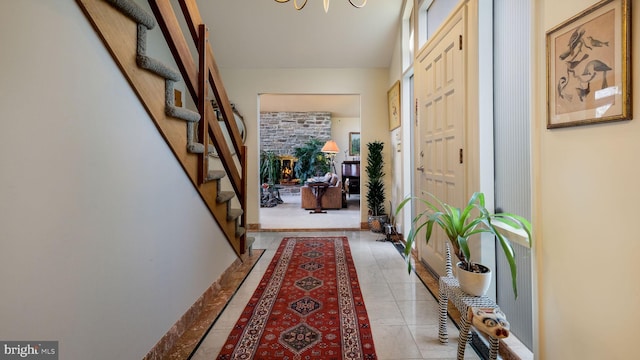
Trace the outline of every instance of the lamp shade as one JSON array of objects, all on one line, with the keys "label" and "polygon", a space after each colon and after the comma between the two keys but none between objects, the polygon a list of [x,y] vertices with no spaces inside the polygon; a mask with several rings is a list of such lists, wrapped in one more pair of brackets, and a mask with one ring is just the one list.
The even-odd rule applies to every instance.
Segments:
[{"label": "lamp shade", "polygon": [[328,140],[324,145],[321,150],[322,152],[327,153],[337,153],[340,151],[338,146],[337,146],[336,142],[332,140]]}]

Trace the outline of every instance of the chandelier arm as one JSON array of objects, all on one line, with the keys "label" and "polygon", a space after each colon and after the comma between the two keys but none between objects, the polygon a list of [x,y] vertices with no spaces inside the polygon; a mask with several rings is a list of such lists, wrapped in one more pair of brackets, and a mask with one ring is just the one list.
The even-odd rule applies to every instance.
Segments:
[{"label": "chandelier arm", "polygon": [[304,8],[307,2],[307,0],[303,0],[305,1],[300,6],[296,3],[299,1],[295,0],[294,1],[294,6],[296,10],[300,10]]},{"label": "chandelier arm", "polygon": [[357,8],[361,8],[365,6],[367,2],[367,0],[363,0],[362,3],[363,4],[357,5],[352,1],[354,0],[349,0],[349,3],[353,6]]},{"label": "chandelier arm", "polygon": [[[303,1],[300,6],[299,4],[298,6],[298,0],[294,0],[294,6],[296,10],[299,10],[303,9],[306,5],[308,0],[301,0],[299,1]],[[350,4],[354,7],[359,8],[361,8],[365,6],[367,2],[367,0],[360,0],[363,1],[359,5],[355,3],[354,4],[354,0],[348,0]],[[325,12],[328,12],[330,0],[324,0],[324,8]],[[289,0],[275,0],[276,2],[281,3],[285,3],[291,1]]]}]

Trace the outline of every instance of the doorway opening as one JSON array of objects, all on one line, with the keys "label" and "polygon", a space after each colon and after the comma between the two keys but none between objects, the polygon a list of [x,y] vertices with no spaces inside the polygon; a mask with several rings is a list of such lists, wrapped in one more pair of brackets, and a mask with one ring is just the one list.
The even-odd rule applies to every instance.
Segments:
[{"label": "doorway opening", "polygon": [[[301,94],[267,93],[259,95],[259,114],[258,118],[260,159],[269,157],[275,165],[266,172],[272,171],[270,177],[263,177],[264,173],[260,171],[261,196],[266,196],[267,203],[262,201],[259,213],[260,230],[333,229],[360,229],[361,224],[360,201],[360,184],[350,172],[355,165],[359,164],[360,102],[360,94]],[[326,213],[310,213],[308,206],[309,198],[304,201],[302,188],[311,176],[323,176],[327,172],[337,174],[339,191],[343,191],[342,202],[325,209]],[[321,145],[332,140],[338,148],[329,153],[319,153],[322,159],[318,167],[311,172],[302,166],[296,167],[299,160],[296,154],[296,148],[305,148],[311,141]],[[343,173],[344,165],[350,169]]]}]

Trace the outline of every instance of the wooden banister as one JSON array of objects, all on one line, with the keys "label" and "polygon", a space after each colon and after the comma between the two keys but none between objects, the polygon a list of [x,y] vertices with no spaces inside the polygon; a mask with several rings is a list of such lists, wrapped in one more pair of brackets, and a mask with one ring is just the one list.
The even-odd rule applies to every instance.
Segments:
[{"label": "wooden banister", "polygon": [[185,81],[187,87],[193,99],[198,99],[197,86],[197,81],[198,69],[191,55],[188,44],[182,32],[177,18],[169,1],[161,0],[150,0],[149,3],[154,14],[164,35],[168,45],[176,61],[176,63]]},{"label": "wooden banister", "polygon": [[242,154],[242,141],[240,133],[236,123],[234,114],[224,86],[215,61],[213,55],[213,51],[208,43],[207,47],[209,55],[207,59],[209,70],[209,80],[212,86],[214,95],[222,113],[225,124],[230,131],[231,138],[234,148],[238,154]]},{"label": "wooden banister", "polygon": [[[179,109],[175,107],[173,95],[175,82],[179,80],[174,70],[146,54],[147,30],[153,27],[152,17],[130,0],[76,0],[100,36],[161,134],[181,165],[227,239],[238,255],[244,254],[252,242],[245,236],[246,216],[247,161],[246,148],[242,142],[233,110],[226,94],[209,42],[208,30],[201,20],[195,0],[178,0],[189,27],[191,38],[186,37],[171,4],[175,0],[149,0],[149,4],[170,49],[189,94],[196,105],[199,116],[189,109]],[[221,165],[225,171],[209,171],[210,151],[215,147]],[[223,179],[230,182],[241,209],[237,209],[237,204],[220,183]],[[217,100],[215,105],[224,121],[220,121],[212,102],[213,97]],[[225,129],[228,133],[232,144],[228,144]],[[197,54],[194,58],[192,51],[195,47]],[[197,121],[197,130],[192,126]],[[231,149],[236,149],[233,156]]]},{"label": "wooden banister", "polygon": [[[201,184],[205,182],[207,174],[208,162],[209,126],[208,128],[209,121],[207,121],[211,115],[207,104],[208,86],[206,76],[202,75],[197,77],[198,81],[198,110],[201,115],[201,120],[198,124],[198,132],[200,141],[204,144],[205,151],[201,154],[198,155],[198,182]],[[199,62],[199,74],[207,74],[207,58],[206,45],[208,41],[208,32],[205,25],[201,24],[199,27],[200,39],[198,42]]]},{"label": "wooden banister", "polygon": [[[242,141],[228,97],[217,67],[212,48],[207,41],[206,50],[208,55],[206,60],[209,68],[210,81],[217,103],[220,107],[226,127],[234,131],[230,132],[232,138],[232,142],[235,150],[238,154],[242,154]],[[186,23],[194,43],[198,43],[199,31],[198,26],[204,23],[201,16],[195,0],[179,0],[180,7],[185,17]]]},{"label": "wooden banister", "polygon": [[[246,218],[247,214],[246,210],[247,206],[247,201],[246,192],[243,192],[242,196],[239,199],[241,207],[244,211],[240,218],[240,226],[246,229]],[[241,179],[243,189],[247,189],[247,167],[243,165],[242,170],[242,175]],[[246,159],[247,155],[246,146],[242,145],[243,150],[240,156],[240,160],[242,164],[246,164]],[[240,245],[242,249],[246,249],[246,231],[241,237],[240,241]]]},{"label": "wooden banister", "polygon": [[[239,199],[244,197],[246,187],[243,183],[243,176],[245,165],[243,158],[245,150],[235,117],[215,61],[212,49],[208,41],[208,31],[202,20],[195,0],[179,0],[180,7],[183,14],[193,41],[198,49],[198,66],[194,62],[189,45],[180,27],[179,22],[169,0],[150,0],[149,3],[153,11],[186,83],[187,88],[198,108],[203,120],[198,129],[199,138],[205,146],[205,151],[200,162],[199,181],[204,181],[207,171],[207,153],[209,138],[213,144],[235,192]],[[212,106],[208,100],[208,86],[210,86],[227,130],[233,147],[238,155],[242,172],[237,168],[232,155]]]}]

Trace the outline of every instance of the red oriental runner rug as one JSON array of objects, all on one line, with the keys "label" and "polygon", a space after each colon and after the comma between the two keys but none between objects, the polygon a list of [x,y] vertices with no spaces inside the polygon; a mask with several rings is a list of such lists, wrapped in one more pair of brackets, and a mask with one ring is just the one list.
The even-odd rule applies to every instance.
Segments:
[{"label": "red oriental runner rug", "polygon": [[264,276],[229,336],[218,356],[218,360],[237,359],[281,359],[285,360],[348,359],[377,359],[375,352],[369,321],[360,288],[347,237],[291,237],[283,239]]}]

